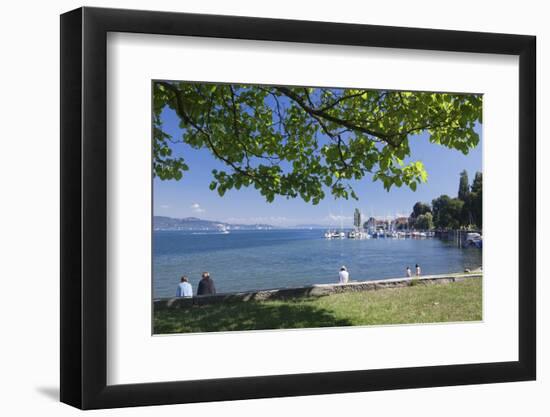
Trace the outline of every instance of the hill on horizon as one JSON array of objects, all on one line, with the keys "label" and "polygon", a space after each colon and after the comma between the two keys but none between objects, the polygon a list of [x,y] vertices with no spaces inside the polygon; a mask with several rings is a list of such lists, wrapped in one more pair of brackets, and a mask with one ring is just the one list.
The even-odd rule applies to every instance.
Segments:
[{"label": "hill on horizon", "polygon": [[190,230],[213,231],[236,230],[266,230],[278,228],[268,224],[233,224],[219,221],[202,219],[196,217],[174,218],[166,216],[153,216],[153,230]]}]

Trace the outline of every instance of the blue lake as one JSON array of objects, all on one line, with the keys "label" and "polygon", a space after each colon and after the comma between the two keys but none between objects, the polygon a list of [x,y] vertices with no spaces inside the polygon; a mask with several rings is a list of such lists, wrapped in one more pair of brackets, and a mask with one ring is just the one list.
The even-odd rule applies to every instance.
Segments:
[{"label": "blue lake", "polygon": [[300,286],[318,283],[338,282],[338,269],[344,264],[350,273],[350,280],[372,280],[405,276],[405,266],[410,266],[413,271],[416,263],[421,266],[423,275],[458,272],[479,267],[482,262],[481,251],[475,248],[461,249],[438,239],[373,239],[363,240],[343,239],[327,240],[323,238],[324,230],[270,230],[232,231],[228,234],[179,231],[154,231],[153,236],[153,289],[155,298],[173,296],[181,275],[187,275],[195,291],[202,272],[208,271],[215,283],[218,292],[227,292]]}]

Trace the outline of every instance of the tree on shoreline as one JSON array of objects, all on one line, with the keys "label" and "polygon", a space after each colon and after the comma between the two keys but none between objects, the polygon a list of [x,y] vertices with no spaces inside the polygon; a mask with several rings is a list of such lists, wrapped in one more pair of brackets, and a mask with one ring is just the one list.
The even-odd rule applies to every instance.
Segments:
[{"label": "tree on shoreline", "polygon": [[433,217],[431,212],[426,212],[428,213],[422,214],[416,218],[416,220],[414,224],[416,229],[421,230],[431,230],[434,228]]},{"label": "tree on shoreline", "polygon": [[471,187],[470,202],[470,208],[472,215],[474,224],[481,229],[483,225],[482,204],[482,172],[476,172],[474,180]]},{"label": "tree on shoreline", "polygon": [[464,202],[461,217],[461,226],[469,228],[473,225],[480,228],[482,227],[482,173],[477,171],[471,186],[469,185],[467,172],[464,170],[460,175],[459,189],[458,198]]},{"label": "tree on shoreline", "polygon": [[432,210],[431,207],[428,203],[417,202],[413,207],[413,210],[410,217],[414,219],[418,218],[419,216],[427,213],[431,213]]},{"label": "tree on shoreline", "polygon": [[424,230],[429,230],[433,228],[433,222],[432,209],[430,204],[421,202],[419,201],[413,206],[413,210],[409,217],[409,225],[417,229]]},{"label": "tree on shoreline", "polygon": [[[434,227],[441,229],[457,229],[461,227],[470,227],[472,224],[481,229],[482,227],[482,173],[477,171],[471,186],[469,185],[467,172],[464,169],[460,174],[458,197],[452,198],[447,195],[442,195],[432,201],[432,205],[426,203],[418,202],[413,206],[413,210],[410,216],[411,225],[418,229],[427,230]],[[429,220],[424,217],[430,215]]]},{"label": "tree on shoreline", "polygon": [[458,193],[458,198],[463,201],[466,201],[470,192],[470,188],[469,183],[468,174],[466,170],[463,170],[460,174],[459,186]]},{"label": "tree on shoreline", "polygon": [[[288,198],[301,197],[304,201],[316,204],[325,197],[325,189],[336,198],[358,198],[349,181],[359,180],[370,174],[386,188],[408,186],[414,191],[419,183],[427,181],[427,174],[421,161],[403,162],[412,156],[409,140],[412,135],[427,132],[431,143],[467,153],[479,143],[479,137],[473,127],[482,121],[482,95],[322,88],[193,83],[156,81],[153,85],[153,174],[163,180],[180,180],[189,168],[183,158],[173,156],[171,146],[179,142],[184,143],[195,149],[208,149],[215,158],[225,164],[226,169],[214,172],[210,188],[223,196],[227,190],[253,186],[270,202],[278,195]],[[173,110],[180,119],[182,138],[173,138],[163,130],[161,113],[167,108]]]},{"label": "tree on shoreline", "polygon": [[461,218],[464,202],[458,198],[452,198],[447,195],[442,195],[432,201],[432,208],[435,226],[440,229],[458,229],[461,224]]},{"label": "tree on shoreline", "polygon": [[458,193],[458,198],[464,202],[461,214],[460,222],[461,226],[467,226],[472,224],[472,220],[471,205],[472,205],[470,188],[467,170],[463,170],[460,174],[459,186]]}]

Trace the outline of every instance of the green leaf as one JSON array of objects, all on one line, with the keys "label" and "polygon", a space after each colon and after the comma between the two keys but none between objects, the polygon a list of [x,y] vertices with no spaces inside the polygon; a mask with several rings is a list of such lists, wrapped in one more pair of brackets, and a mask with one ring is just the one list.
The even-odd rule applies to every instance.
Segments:
[{"label": "green leaf", "polygon": [[[278,195],[290,198],[299,198],[317,205],[325,197],[324,190],[328,190],[335,198],[356,198],[353,184],[371,174],[374,181],[382,182],[385,189],[407,186],[414,191],[419,183],[428,181],[428,174],[421,161],[407,162],[416,159],[408,142],[416,135],[426,131],[432,146],[442,146],[467,154],[480,143],[476,128],[482,121],[482,96],[473,94],[384,91],[353,89],[259,86],[157,81],[153,87],[153,174],[163,180],[184,180],[183,172],[189,170],[183,159],[174,156],[203,149],[224,166],[223,172],[213,171],[209,187],[222,195],[229,189],[253,187],[270,202]],[[173,138],[163,130],[163,112],[168,109],[179,117],[181,132]]]}]

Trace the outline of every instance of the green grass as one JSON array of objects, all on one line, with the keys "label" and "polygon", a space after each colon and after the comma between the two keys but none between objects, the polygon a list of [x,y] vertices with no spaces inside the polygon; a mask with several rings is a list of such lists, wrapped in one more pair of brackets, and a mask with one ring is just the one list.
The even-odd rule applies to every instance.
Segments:
[{"label": "green grass", "polygon": [[400,288],[393,288],[360,292],[335,294],[316,298],[312,297],[287,300],[254,301],[196,306],[183,309],[171,309],[161,310],[154,313],[154,334],[273,329],[328,327],[337,326],[373,325],[473,321],[482,320],[482,279],[472,278],[464,281],[446,284],[418,285]]}]

